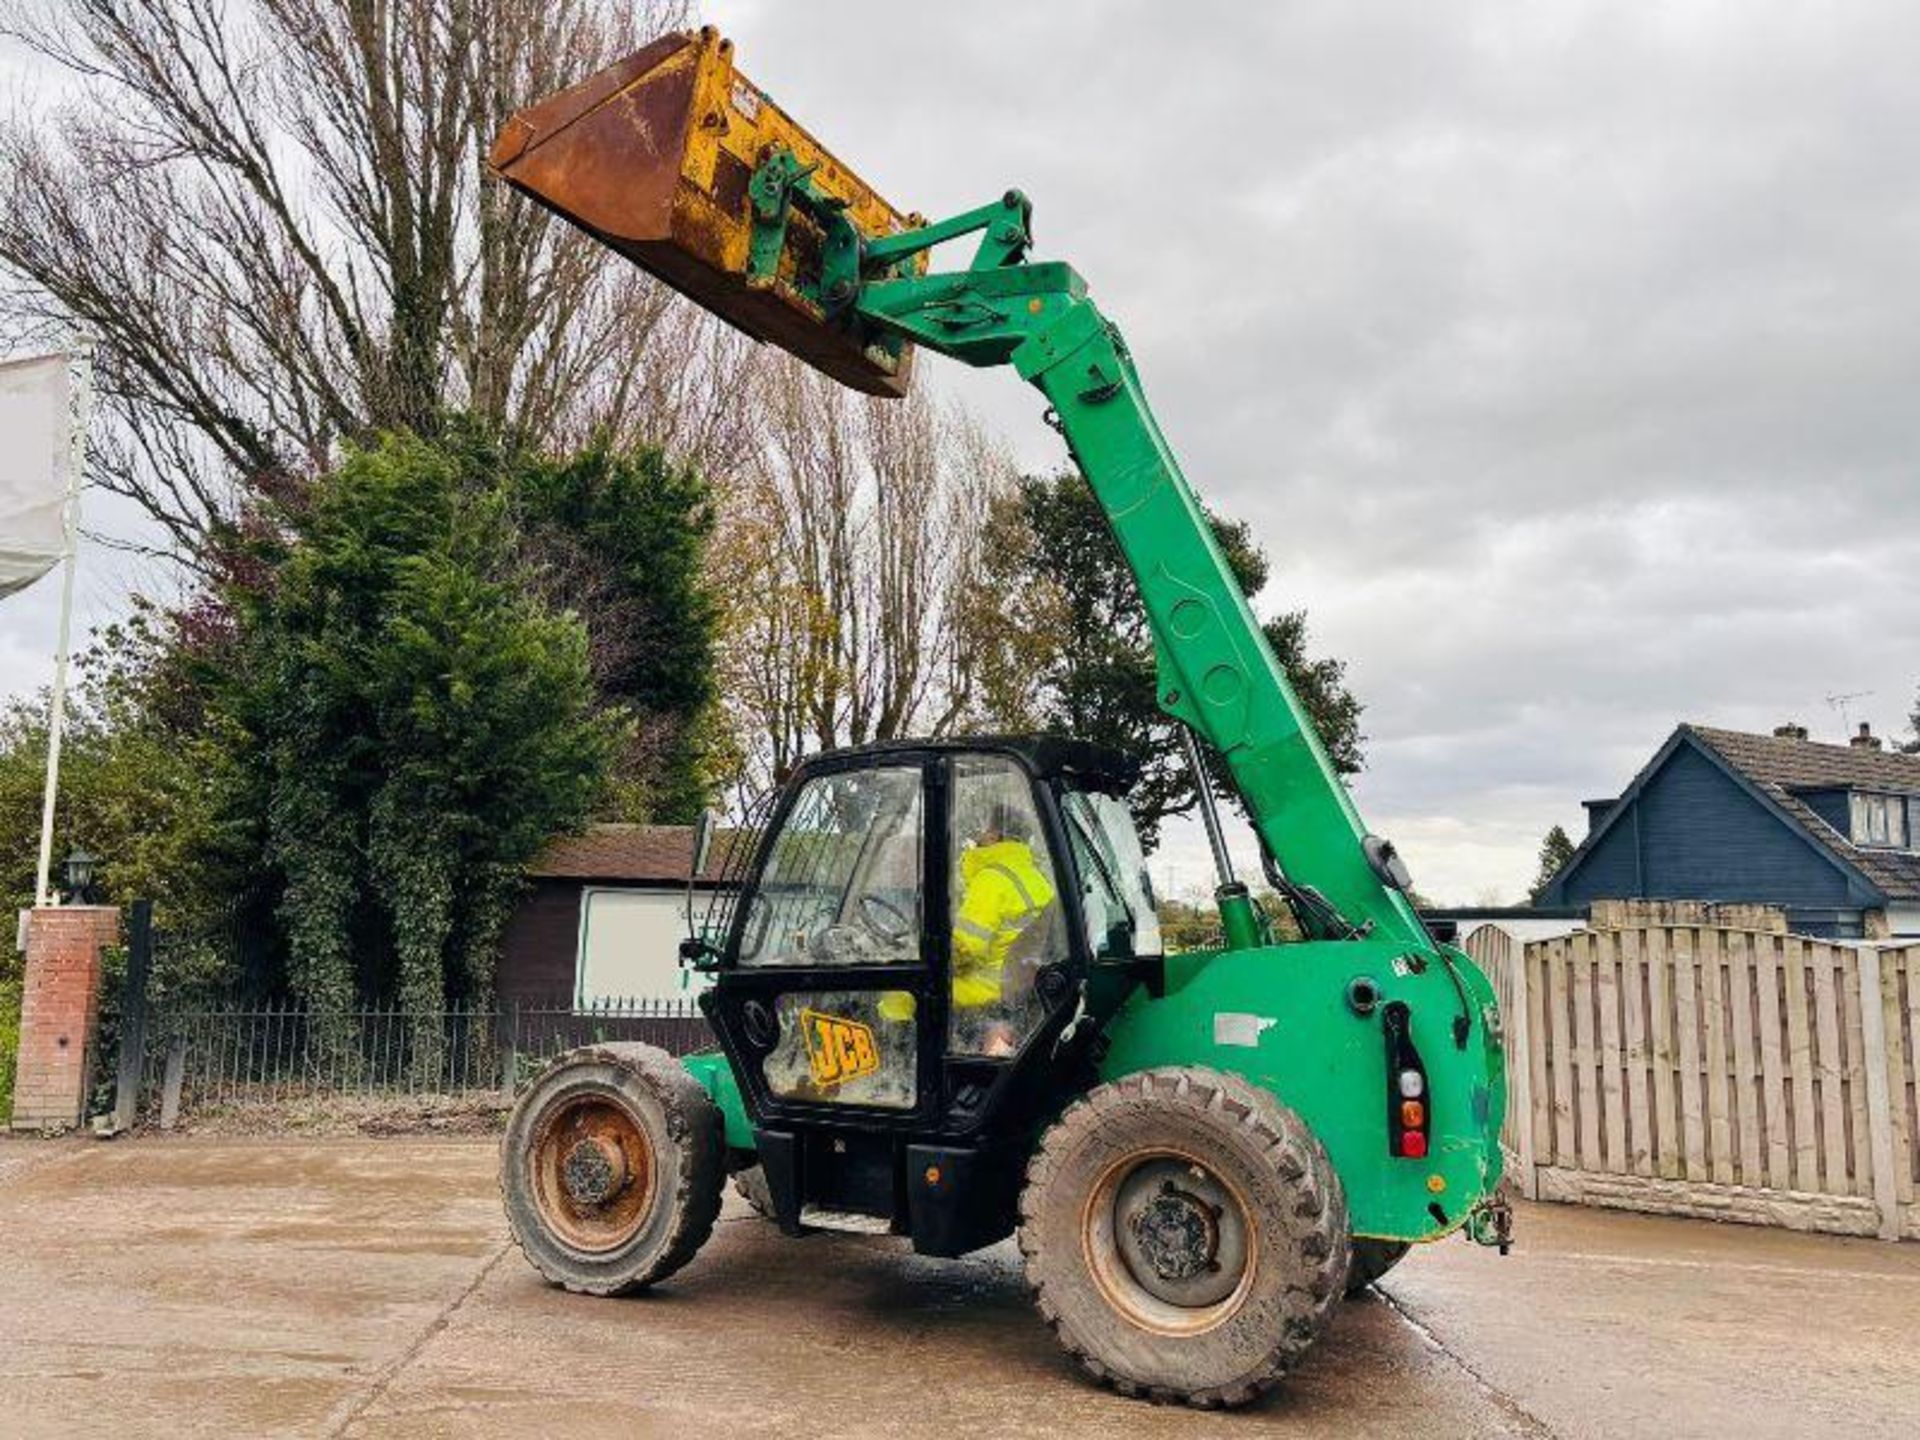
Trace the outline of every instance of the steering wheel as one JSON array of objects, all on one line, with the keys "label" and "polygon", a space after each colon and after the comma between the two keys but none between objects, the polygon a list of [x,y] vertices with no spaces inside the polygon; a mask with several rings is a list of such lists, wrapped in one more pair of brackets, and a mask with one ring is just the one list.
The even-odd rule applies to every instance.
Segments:
[{"label": "steering wheel", "polygon": [[876,938],[890,945],[901,945],[913,936],[916,927],[915,921],[893,903],[876,894],[866,893],[860,896],[856,904],[857,915],[862,925]]}]

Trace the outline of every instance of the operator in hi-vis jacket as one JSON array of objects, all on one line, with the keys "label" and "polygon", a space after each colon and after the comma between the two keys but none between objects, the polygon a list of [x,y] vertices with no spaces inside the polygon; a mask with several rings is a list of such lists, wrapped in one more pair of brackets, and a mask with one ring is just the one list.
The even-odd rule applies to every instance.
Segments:
[{"label": "operator in hi-vis jacket", "polygon": [[[1058,898],[1051,877],[1036,859],[1027,837],[1027,819],[1014,805],[995,803],[976,840],[960,854],[960,885],[952,934],[952,1002],[959,1019],[969,1011],[985,1011],[1002,1006],[1007,997],[1005,969],[1023,935],[1038,934]],[[912,995],[893,991],[880,1000],[880,1013],[890,1021],[910,1021],[915,1011]],[[987,1054],[1009,1054],[1015,1045],[1010,1026],[992,1025],[983,1045]]]},{"label": "operator in hi-vis jacket", "polygon": [[1037,863],[1026,837],[1024,819],[1012,805],[998,804],[984,830],[960,857],[962,891],[953,927],[953,1003],[961,1009],[991,1006],[1003,999],[1004,971],[1010,955],[1020,938],[1038,924],[1057,897],[1050,878]]}]

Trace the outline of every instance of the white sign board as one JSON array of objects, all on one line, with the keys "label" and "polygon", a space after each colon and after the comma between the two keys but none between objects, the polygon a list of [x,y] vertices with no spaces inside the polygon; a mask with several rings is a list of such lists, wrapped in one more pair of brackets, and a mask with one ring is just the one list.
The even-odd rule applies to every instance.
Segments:
[{"label": "white sign board", "polygon": [[72,457],[72,427],[70,361],[59,355],[0,364],[0,598],[31,584],[60,561],[64,552],[64,506],[68,495]]},{"label": "white sign board", "polygon": [[685,892],[589,887],[582,892],[577,1001],[582,1004],[668,1001],[689,999],[697,992],[680,966],[678,945],[688,932]]}]

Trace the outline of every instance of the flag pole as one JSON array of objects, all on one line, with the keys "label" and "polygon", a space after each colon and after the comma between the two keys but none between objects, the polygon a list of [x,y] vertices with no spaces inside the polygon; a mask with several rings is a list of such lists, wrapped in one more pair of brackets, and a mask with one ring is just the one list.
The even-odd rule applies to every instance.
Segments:
[{"label": "flag pole", "polygon": [[73,357],[73,388],[71,397],[68,486],[63,509],[64,557],[55,670],[49,724],[48,753],[36,885],[36,904],[43,907],[53,902],[50,881],[51,855],[69,659],[71,619],[77,552],[80,493],[87,456],[87,430],[91,400],[92,362],[90,346],[82,345]]}]

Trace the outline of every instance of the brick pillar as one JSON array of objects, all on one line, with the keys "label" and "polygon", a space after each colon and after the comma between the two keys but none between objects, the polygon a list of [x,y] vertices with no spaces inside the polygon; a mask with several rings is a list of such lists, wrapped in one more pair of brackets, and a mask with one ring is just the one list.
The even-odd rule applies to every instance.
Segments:
[{"label": "brick pillar", "polygon": [[111,906],[67,906],[35,908],[29,919],[20,1032],[11,1122],[15,1130],[53,1130],[74,1128],[83,1122],[89,1075],[89,1056],[98,1015],[103,947],[119,943],[119,909]]}]

